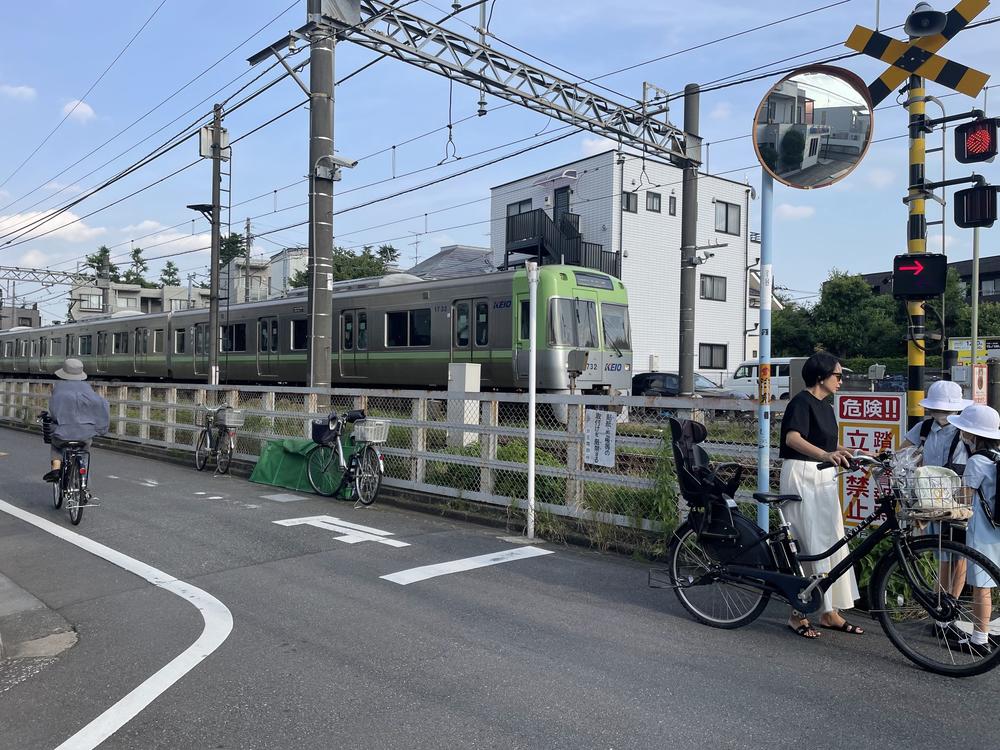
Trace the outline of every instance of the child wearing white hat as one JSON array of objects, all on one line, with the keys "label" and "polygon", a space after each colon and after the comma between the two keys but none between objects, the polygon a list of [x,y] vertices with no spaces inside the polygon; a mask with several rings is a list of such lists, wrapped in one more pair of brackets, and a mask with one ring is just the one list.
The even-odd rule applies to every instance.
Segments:
[{"label": "child wearing white hat", "polygon": [[[983,554],[996,564],[1000,564],[1000,530],[994,523],[1000,524],[1000,518],[992,519],[997,488],[997,465],[993,457],[1000,446],[1000,413],[987,405],[973,404],[957,415],[950,416],[947,420],[961,431],[962,439],[973,453],[968,460],[963,477],[963,484],[977,491],[978,496],[968,526],[966,544]],[[992,588],[1000,585],[987,571],[974,564],[969,564],[967,574],[967,583],[973,587],[973,616],[975,627],[971,635],[959,634],[958,647],[979,655],[987,654],[997,646],[990,634]]]},{"label": "child wearing white hat", "polygon": [[923,453],[922,465],[948,467],[961,473],[960,468],[966,463],[969,453],[962,441],[958,429],[949,423],[948,419],[950,415],[959,413],[974,402],[963,398],[961,386],[957,382],[941,380],[934,383],[929,387],[926,397],[918,403],[925,409],[926,417],[907,432],[901,447],[906,447],[910,445],[922,447]]}]

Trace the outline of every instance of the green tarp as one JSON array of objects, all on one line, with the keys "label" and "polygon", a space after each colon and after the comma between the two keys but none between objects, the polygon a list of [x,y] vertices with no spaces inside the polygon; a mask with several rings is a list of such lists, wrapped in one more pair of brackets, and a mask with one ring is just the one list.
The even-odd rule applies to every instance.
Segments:
[{"label": "green tarp", "polygon": [[307,473],[308,455],[317,445],[308,439],[287,439],[268,442],[250,477],[250,481],[294,490],[312,492]]}]

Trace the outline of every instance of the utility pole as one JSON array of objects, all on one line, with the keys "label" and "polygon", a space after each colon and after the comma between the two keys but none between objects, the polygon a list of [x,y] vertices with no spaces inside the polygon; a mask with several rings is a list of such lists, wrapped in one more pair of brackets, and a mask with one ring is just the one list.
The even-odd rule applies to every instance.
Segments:
[{"label": "utility pole", "polygon": [[308,19],[312,24],[309,34],[310,44],[310,136],[309,169],[311,192],[309,206],[310,245],[308,306],[310,315],[308,361],[309,387],[330,388],[333,325],[332,312],[333,196],[334,166],[328,163],[324,168],[321,163],[331,160],[334,154],[334,76],[336,31],[322,19],[322,0],[307,0]]},{"label": "utility pole", "polygon": [[695,308],[697,285],[696,261],[697,241],[698,191],[697,187],[698,171],[701,158],[701,143],[699,135],[699,114],[700,90],[698,84],[687,84],[684,91],[685,164],[683,170],[682,196],[680,314],[679,361],[680,396],[691,396],[694,392]]},{"label": "utility pole", "polygon": [[[909,171],[907,253],[926,253],[926,242],[925,194],[924,190],[926,145],[923,125],[926,109],[924,81],[922,77],[911,74],[905,104],[909,117]],[[918,402],[924,398],[925,334],[925,319],[924,300],[911,300],[906,302],[908,318],[907,353],[908,373],[907,402],[907,426],[912,427],[923,417],[924,411]]]},{"label": "utility pole", "polygon": [[212,174],[211,245],[210,276],[210,298],[208,334],[208,381],[210,385],[219,385],[218,353],[220,333],[219,326],[219,302],[221,231],[221,214],[222,104],[215,104],[213,110],[212,144],[211,149],[213,165]]},{"label": "utility pole", "polygon": [[245,272],[246,270],[244,289],[244,302],[249,302],[251,285],[250,274],[251,252],[252,237],[250,220],[249,216],[246,220],[245,231]]},{"label": "utility pole", "polygon": [[190,272],[187,276],[188,285],[187,286],[187,308],[190,309],[192,308],[192,284],[195,274]]}]

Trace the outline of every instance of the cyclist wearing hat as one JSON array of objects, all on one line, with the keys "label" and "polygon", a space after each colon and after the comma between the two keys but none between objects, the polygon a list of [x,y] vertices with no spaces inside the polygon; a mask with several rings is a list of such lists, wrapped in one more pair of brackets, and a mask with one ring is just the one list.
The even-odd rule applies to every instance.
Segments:
[{"label": "cyclist wearing hat", "polygon": [[[971,404],[958,415],[949,416],[949,422],[961,431],[962,437],[972,454],[968,460],[963,477],[963,484],[977,491],[978,501],[973,504],[973,514],[968,523],[966,544],[984,555],[1000,565],[1000,518],[996,517],[997,468],[997,450],[1000,445],[1000,414],[991,407],[980,404]],[[996,648],[996,642],[990,635],[992,578],[977,565],[969,563],[966,582],[973,587],[973,618],[976,626],[970,635],[951,628],[948,633],[961,649],[980,655]]]},{"label": "cyclist wearing hat", "polygon": [[110,422],[110,414],[108,402],[95,392],[91,386],[84,382],[87,377],[82,362],[77,359],[65,359],[63,366],[54,373],[61,380],[53,386],[48,409],[54,428],[51,443],[51,470],[42,477],[46,482],[58,482],[62,459],[62,449],[68,441],[84,441],[88,448],[93,437],[107,432]]},{"label": "cyclist wearing hat", "polygon": [[963,398],[960,384],[950,381],[937,381],[929,387],[926,397],[918,403],[926,410],[926,418],[917,424],[907,432],[901,447],[918,446],[923,450],[922,465],[948,467],[960,473],[967,460],[969,453],[961,439],[959,429],[949,424],[948,417],[952,414],[957,414],[973,402]]}]

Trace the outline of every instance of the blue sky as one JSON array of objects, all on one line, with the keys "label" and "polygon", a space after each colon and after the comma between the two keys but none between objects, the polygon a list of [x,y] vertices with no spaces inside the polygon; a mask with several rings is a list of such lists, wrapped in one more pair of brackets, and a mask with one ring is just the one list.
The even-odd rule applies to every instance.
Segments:
[{"label": "blue sky", "polygon": [[[250,70],[246,58],[305,22],[305,0],[214,2],[140,0],[85,3],[57,1],[45,5],[0,3],[0,27],[8,30],[0,63],[0,181],[0,229],[8,230],[113,175],[196,120],[263,70]],[[393,60],[384,60],[337,87],[336,148],[361,162],[337,186],[336,209],[354,208],[335,219],[338,245],[393,243],[411,263],[418,236],[421,259],[447,243],[489,245],[489,187],[602,150],[610,144],[587,131],[427,189],[372,204],[376,199],[546,140],[561,124],[490,97],[487,116],[457,123],[475,112],[478,92],[455,84],[452,99],[453,149],[448,147],[449,81]],[[585,80],[836,2],[825,0],[788,4],[705,0],[681,9],[674,3],[633,0],[626,13],[599,0],[495,0],[490,25],[492,46],[523,59],[507,42]],[[808,193],[776,185],[775,270],[777,283],[801,298],[815,292],[833,267],[859,273],[886,269],[906,245],[906,138],[874,142],[864,162],[842,184]],[[186,273],[207,271],[207,226],[184,205],[210,201],[210,161],[203,161],[120,203],[44,236],[0,248],[0,264],[70,269],[102,243],[124,259],[133,241],[146,249],[154,277],[168,256]],[[875,26],[875,0],[852,0],[805,16],[597,80],[621,100],[641,98],[643,80],[675,93],[691,82],[704,84],[751,69],[775,70],[790,63],[774,63],[798,54],[793,64],[846,53],[841,44],[856,23]],[[305,220],[308,113],[301,108],[234,145],[231,219],[237,232],[249,216],[255,235]],[[709,143],[708,171],[759,186],[759,171],[749,137],[754,109],[776,77],[704,93],[701,104],[703,136]],[[197,160],[197,143],[190,141],[38,229],[46,232],[150,185]],[[287,78],[224,120],[233,140],[305,99],[298,86]],[[999,24],[963,32],[941,51],[947,57],[995,75]],[[40,303],[48,319],[64,317],[66,288],[41,289],[21,284],[17,296]],[[875,141],[905,133],[905,114],[899,106],[887,106],[875,113]],[[255,241],[255,252],[268,253],[307,241],[304,227],[264,235]],[[370,61],[372,54],[348,42],[337,46],[337,79]],[[9,177],[92,85],[155,10],[155,14],[129,48],[28,162]],[[971,258],[971,231],[954,229],[949,218],[944,237],[951,260]],[[882,0],[881,28],[902,23],[913,1]],[[448,0],[415,1],[406,9],[434,21],[451,11]],[[885,65],[858,56],[839,63],[871,82]],[[479,12],[472,9],[448,24],[456,32],[473,36]],[[972,107],[972,100],[958,94],[942,99],[950,114]],[[997,228],[982,232],[982,254],[996,254]],[[949,141],[948,178],[971,171],[952,161]],[[940,176],[940,154],[929,157],[929,179]],[[987,178],[1000,183],[1000,166],[984,165]],[[929,250],[941,247],[941,231],[931,228]],[[989,114],[997,114],[1000,92],[991,91]],[[670,113],[675,124],[684,122],[680,101]],[[951,92],[931,83],[929,93],[940,96]],[[1000,16],[999,3],[979,18]],[[929,203],[929,219],[939,218],[939,208]],[[759,228],[759,201],[750,222]],[[109,139],[110,143],[66,170]]]}]

